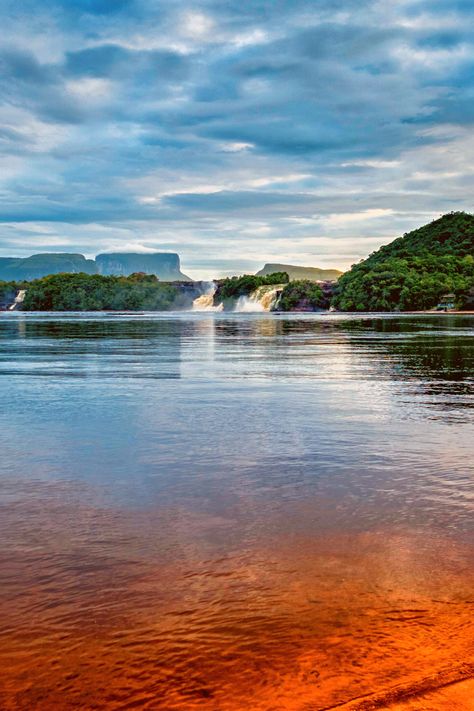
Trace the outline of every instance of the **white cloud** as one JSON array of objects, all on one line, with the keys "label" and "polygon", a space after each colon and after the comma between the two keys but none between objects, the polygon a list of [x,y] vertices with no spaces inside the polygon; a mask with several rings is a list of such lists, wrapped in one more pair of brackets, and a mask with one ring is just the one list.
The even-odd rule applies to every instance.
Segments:
[{"label": "white cloud", "polygon": [[343,213],[331,214],[323,218],[323,221],[327,226],[350,225],[392,215],[394,214],[394,210],[388,208],[384,209],[368,209],[361,212]]},{"label": "white cloud", "polygon": [[215,22],[211,17],[200,12],[194,11],[188,11],[179,16],[178,33],[183,36],[194,40],[205,41],[209,41],[212,37],[215,27]]},{"label": "white cloud", "polygon": [[254,148],[254,144],[246,142],[238,142],[228,142],[221,145],[221,150],[225,152],[234,153],[248,150]]},{"label": "white cloud", "polygon": [[67,91],[80,101],[86,101],[92,103],[97,103],[107,101],[113,94],[113,82],[108,79],[88,77],[66,82],[65,86]]}]

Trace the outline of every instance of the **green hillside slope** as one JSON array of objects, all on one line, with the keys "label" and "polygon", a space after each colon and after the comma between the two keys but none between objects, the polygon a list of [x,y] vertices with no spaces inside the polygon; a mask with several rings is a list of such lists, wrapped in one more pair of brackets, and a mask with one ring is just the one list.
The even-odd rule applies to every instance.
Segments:
[{"label": "green hillside slope", "polygon": [[469,305],[474,287],[474,215],[462,212],[448,214],[431,223],[411,232],[383,247],[358,264],[354,266],[339,279],[333,299],[333,306],[344,311],[388,311],[421,310],[435,308],[442,296],[449,292],[454,294],[457,306],[461,308]]}]

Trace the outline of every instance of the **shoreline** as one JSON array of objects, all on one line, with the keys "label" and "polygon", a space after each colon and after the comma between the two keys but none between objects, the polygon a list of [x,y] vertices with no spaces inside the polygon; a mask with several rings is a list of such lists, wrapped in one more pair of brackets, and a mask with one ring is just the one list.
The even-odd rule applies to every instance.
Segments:
[{"label": "shoreline", "polygon": [[[461,664],[455,668],[444,669],[434,674],[409,684],[401,684],[382,692],[377,692],[324,708],[319,711],[375,711],[379,709],[384,709],[396,711],[423,709],[427,708],[424,704],[425,700],[430,702],[430,710],[435,711],[446,708],[446,702],[456,695],[456,709],[468,711],[467,703],[472,701],[474,694],[474,663],[470,661]],[[434,705],[438,699],[440,706]],[[460,704],[466,701],[466,706]]]},{"label": "shoreline", "polygon": [[[283,315],[299,314],[310,315],[327,315],[348,316],[373,317],[389,315],[396,317],[401,316],[467,316],[474,315],[474,310],[456,310],[440,311],[436,310],[410,311],[397,312],[393,311],[337,311],[321,310],[315,311],[303,310],[281,311],[276,310],[274,311],[249,311],[245,312],[231,311],[219,311],[218,313],[227,315],[241,313],[247,316],[254,314]],[[20,309],[2,308],[0,314],[4,313],[15,314],[87,314],[156,314],[197,313],[204,314],[217,313],[211,309],[205,310],[135,310],[131,311],[121,310],[96,310],[92,311],[72,310],[59,310],[53,311],[41,310],[29,311]]]}]

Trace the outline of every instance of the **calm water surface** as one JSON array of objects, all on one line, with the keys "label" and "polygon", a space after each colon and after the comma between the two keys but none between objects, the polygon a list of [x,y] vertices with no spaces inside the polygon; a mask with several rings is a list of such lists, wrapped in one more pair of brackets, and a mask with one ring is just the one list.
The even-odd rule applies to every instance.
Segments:
[{"label": "calm water surface", "polygon": [[474,659],[474,435],[474,318],[453,316],[400,317],[237,314],[0,314],[0,542],[0,708],[7,710],[135,709],[235,711],[320,710],[414,684],[438,673],[462,676]]}]

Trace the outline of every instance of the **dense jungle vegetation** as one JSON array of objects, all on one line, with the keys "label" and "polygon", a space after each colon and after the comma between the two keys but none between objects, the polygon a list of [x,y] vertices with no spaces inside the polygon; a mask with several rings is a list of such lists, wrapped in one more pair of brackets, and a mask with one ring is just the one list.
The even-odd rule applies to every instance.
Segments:
[{"label": "dense jungle vegetation", "polygon": [[454,293],[456,305],[461,309],[470,306],[474,284],[474,216],[463,212],[449,213],[433,222],[409,233],[381,248],[340,277],[331,303],[337,308],[344,311],[397,311],[433,309],[445,293]]},{"label": "dense jungle vegetation", "polygon": [[327,309],[329,306],[329,301],[327,296],[319,285],[310,280],[295,280],[287,284],[283,290],[276,307],[280,311],[292,311],[296,310],[303,311],[312,311],[322,309]]},{"label": "dense jungle vegetation", "polygon": [[25,299],[22,305],[22,310],[39,311],[79,311],[124,310],[128,311],[145,310],[166,310],[180,307],[184,297],[176,286],[166,283],[160,283],[156,276],[139,273],[126,277],[80,274],[55,274],[28,283]]},{"label": "dense jungle vegetation", "polygon": [[7,281],[0,281],[0,308],[7,308],[13,301],[19,288],[15,282]]}]

